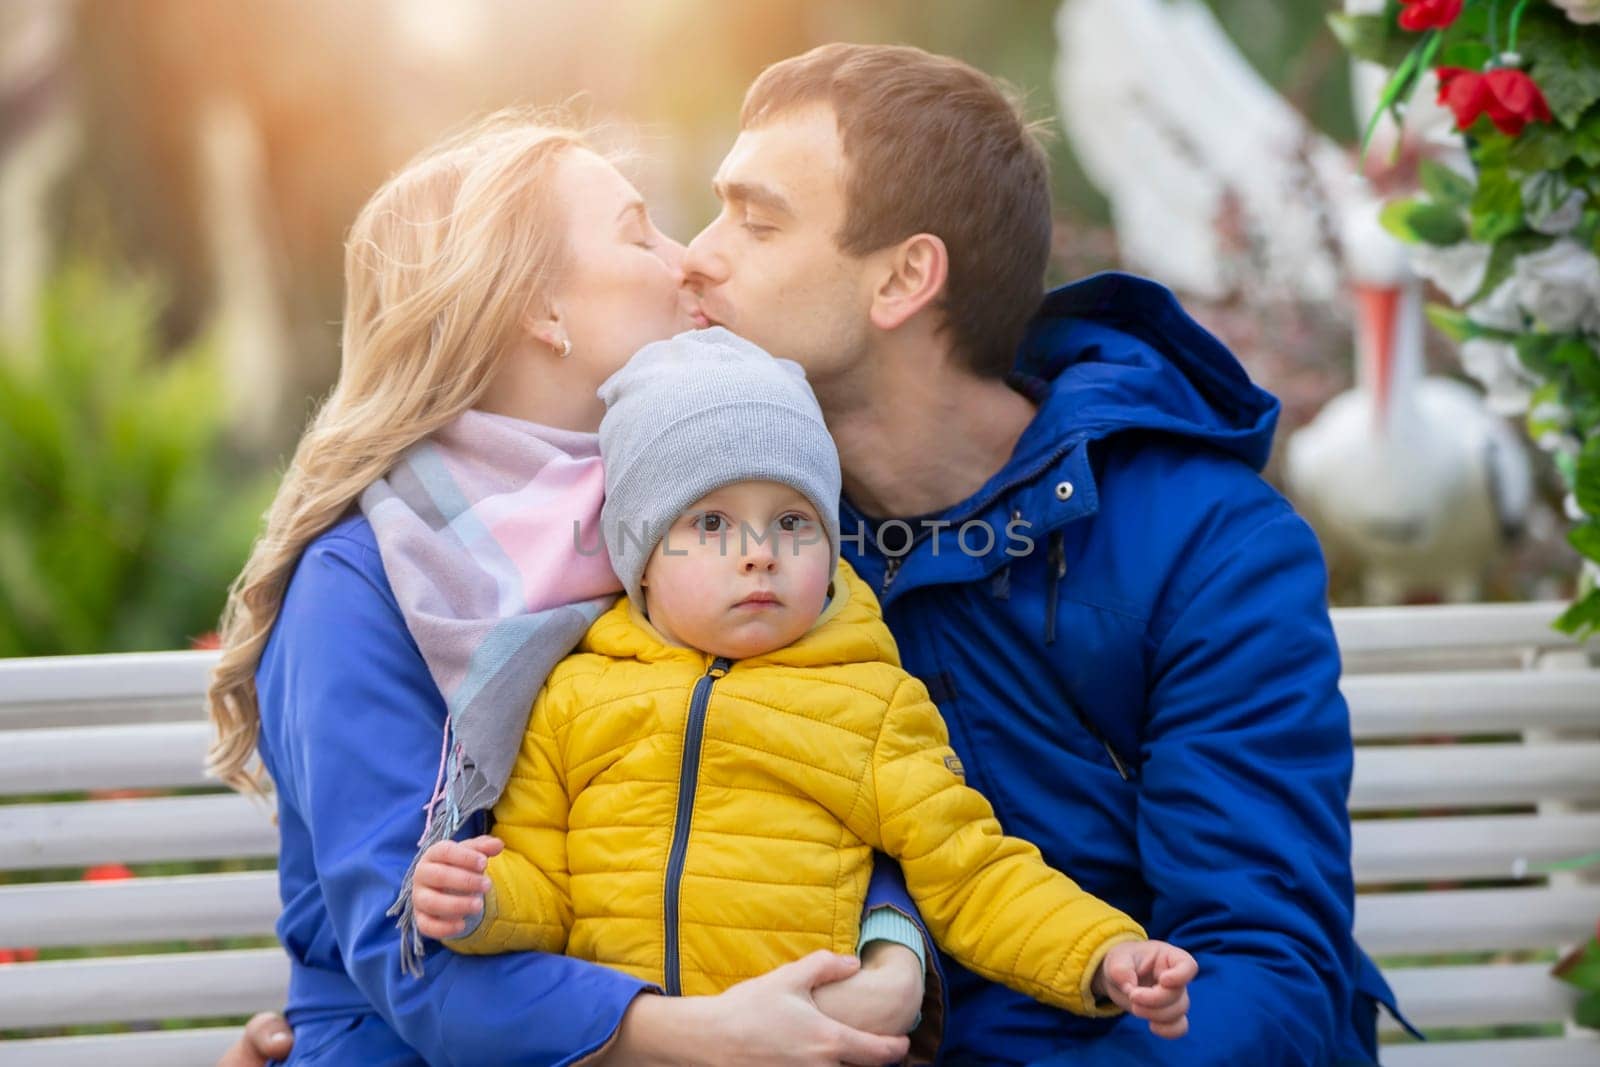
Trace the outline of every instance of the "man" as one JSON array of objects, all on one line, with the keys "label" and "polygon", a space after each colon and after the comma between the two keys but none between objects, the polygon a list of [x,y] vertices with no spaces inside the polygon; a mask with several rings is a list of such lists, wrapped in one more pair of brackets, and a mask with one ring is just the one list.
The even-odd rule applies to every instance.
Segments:
[{"label": "man", "polygon": [[973,1062],[1316,1064],[1373,1059],[1374,998],[1390,994],[1353,940],[1347,792],[1352,752],[1319,550],[1310,530],[1256,473],[1268,457],[1278,406],[1160,287],[1125,276],[1102,276],[1054,292],[1038,307],[1052,230],[1046,160],[1030,132],[992,79],[957,61],[906,48],[832,44],[768,68],[746,95],[739,137],[714,178],[723,211],[690,245],[685,266],[707,318],[805,366],[842,454],[845,554],[878,592],[907,668],[930,684],[970,781],[992,800],[1006,828],[1037,843],[1049,861],[1200,959],[1187,1040],[1159,1042],[1136,1026],[1067,1017],[962,971],[947,960],[946,1057]]},{"label": "man", "polygon": [[769,67],[747,93],[739,137],[714,178],[722,213],[691,243],[685,267],[705,317],[805,366],[841,452],[846,496],[841,515],[845,556],[877,591],[907,668],[928,682],[969,780],[990,798],[1007,830],[1036,842],[1049,862],[1199,959],[1188,1038],[1159,1042],[1142,1025],[1066,1016],[945,962],[945,1063],[1325,1064],[1374,1061],[1375,1002],[1391,995],[1353,939],[1347,794],[1352,752],[1320,554],[1310,530],[1258,475],[1270,448],[1278,405],[1157,285],[1107,274],[1041,297],[1051,229],[1047,161],[1013,104],[990,78],[955,60],[901,47],[829,45]]}]

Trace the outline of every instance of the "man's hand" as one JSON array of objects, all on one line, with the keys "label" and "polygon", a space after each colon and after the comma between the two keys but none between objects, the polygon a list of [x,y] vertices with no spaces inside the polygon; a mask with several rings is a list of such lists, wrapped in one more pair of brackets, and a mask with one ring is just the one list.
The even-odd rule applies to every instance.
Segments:
[{"label": "man's hand", "polygon": [[505,845],[497,838],[485,835],[464,842],[444,841],[428,847],[418,864],[413,881],[413,898],[418,930],[425,936],[440,940],[457,936],[466,931],[466,918],[483,911],[485,894],[491,889],[491,882],[484,874],[489,858],[500,853]]},{"label": "man's hand", "polygon": [[908,1033],[914,1026],[923,1000],[925,975],[916,954],[904,945],[883,941],[873,941],[863,949],[861,969],[849,978],[816,987],[812,995],[817,1007],[826,1015],[855,1029],[882,1035],[900,1035]]},{"label": "man's hand", "polygon": [[1107,998],[1132,1015],[1147,1020],[1153,1033],[1164,1038],[1181,1038],[1188,1030],[1187,1012],[1189,1007],[1187,985],[1198,974],[1198,964],[1188,952],[1162,941],[1119,942],[1107,952],[1093,981],[1092,988],[1097,997]]},{"label": "man's hand", "polygon": [[219,1059],[217,1067],[265,1067],[269,1060],[281,1060],[287,1058],[293,1046],[293,1035],[283,1016],[277,1013],[263,1012],[251,1017],[241,1036]]}]

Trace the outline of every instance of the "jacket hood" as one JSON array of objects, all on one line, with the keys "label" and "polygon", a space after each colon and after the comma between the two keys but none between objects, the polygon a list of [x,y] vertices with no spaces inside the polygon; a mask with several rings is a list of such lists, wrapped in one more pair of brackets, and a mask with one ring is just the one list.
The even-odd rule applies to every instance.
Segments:
[{"label": "jacket hood", "polygon": [[[765,665],[810,668],[845,663],[880,661],[899,666],[899,654],[872,589],[842,560],[834,576],[832,596],[815,624],[794,643],[760,656],[738,661],[742,665]],[[622,598],[590,627],[576,651],[593,653],[616,659],[636,659],[643,662],[674,660],[710,664],[712,657],[700,651],[670,644],[627,598]]]},{"label": "jacket hood", "polygon": [[1202,441],[1262,470],[1270,453],[1279,407],[1277,399],[1251,382],[1243,367],[1224,345],[1186,313],[1170,290],[1150,280],[1110,271],[1048,293],[1020,348],[1013,379],[1041,404],[1040,413],[1020,443],[1011,465],[1037,460],[1027,453],[1131,430],[1167,433]]}]

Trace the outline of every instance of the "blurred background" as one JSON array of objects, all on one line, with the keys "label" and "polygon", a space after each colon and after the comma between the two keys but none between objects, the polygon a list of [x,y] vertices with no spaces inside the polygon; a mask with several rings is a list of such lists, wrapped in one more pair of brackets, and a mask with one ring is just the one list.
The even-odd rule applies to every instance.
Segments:
[{"label": "blurred background", "polygon": [[[565,103],[634,151],[633,173],[663,229],[685,242],[714,214],[708,179],[735,134],[742,90],[766,64],[826,41],[901,42],[960,56],[1023,90],[1031,115],[1048,123],[1058,217],[1052,283],[1125,263],[1112,218],[1127,225],[1090,153],[1138,157],[1137,130],[1120,149],[1117,113],[1108,113],[1096,146],[1062,124],[1059,0],[880,0],[612,0],[586,4],[541,0],[8,0],[0,5],[0,656],[175,648],[206,640],[296,436],[337,375],[343,232],[364,198],[411,154],[479,113],[508,105]],[[1204,284],[1174,268],[1188,304],[1285,403],[1280,445],[1356,382],[1357,304],[1344,284],[1251,285],[1248,272],[1260,220],[1230,213],[1227,189],[1203,222],[1242,262],[1227,284]],[[1225,50],[1255,102],[1178,83],[1164,89],[1211,111],[1182,120],[1201,137],[1208,120],[1237,133],[1240,109],[1288,116],[1353,166],[1357,123],[1348,59],[1324,21],[1341,4],[1301,0],[1206,0],[1212,22],[1162,47]],[[1530,451],[1528,498],[1514,515],[1497,514],[1494,552],[1428,588],[1399,588],[1363,579],[1364,560],[1329,536],[1334,602],[1568,596],[1577,561],[1562,541],[1554,479]],[[1322,230],[1316,198],[1279,197],[1282,229]],[[1431,332],[1420,355],[1428,375],[1460,378],[1455,352]],[[1106,25],[1105,56],[1146,41]],[[1137,256],[1132,266],[1162,276],[1162,265]],[[1268,476],[1285,479],[1281,446]],[[1104,24],[1081,28],[1088,45]]]}]

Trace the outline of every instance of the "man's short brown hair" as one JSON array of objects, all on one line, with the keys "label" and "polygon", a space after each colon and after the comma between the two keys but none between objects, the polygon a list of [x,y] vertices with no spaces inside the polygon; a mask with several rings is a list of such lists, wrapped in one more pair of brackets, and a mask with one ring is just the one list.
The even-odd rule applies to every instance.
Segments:
[{"label": "man's short brown hair", "polygon": [[860,257],[922,232],[942,238],[949,253],[949,277],[939,305],[958,352],[980,374],[998,377],[1009,371],[1017,344],[1041,300],[1052,227],[1048,163],[1014,96],[994,79],[959,60],[912,47],[834,43],[776,63],[764,70],[747,92],[741,115],[742,128],[754,128],[795,107],[824,102],[834,111],[847,167],[846,218],[835,240],[842,251]]}]

